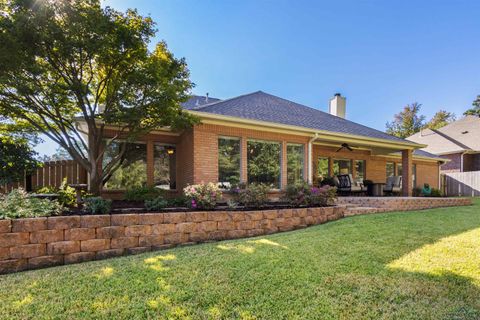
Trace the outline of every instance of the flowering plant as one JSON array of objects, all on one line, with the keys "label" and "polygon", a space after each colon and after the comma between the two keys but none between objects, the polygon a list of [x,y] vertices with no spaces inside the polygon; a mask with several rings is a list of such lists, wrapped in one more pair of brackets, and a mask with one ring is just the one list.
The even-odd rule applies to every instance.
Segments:
[{"label": "flowering plant", "polygon": [[291,203],[292,205],[297,206],[307,205],[312,206],[323,206],[332,205],[336,197],[336,188],[326,185],[321,187],[317,187],[311,186],[306,183],[298,183],[294,185],[288,185],[286,189],[285,200]]},{"label": "flowering plant", "polygon": [[232,188],[231,191],[236,201],[237,202],[247,207],[255,208],[259,208],[265,205],[268,201],[268,193],[270,189],[269,185],[262,184],[258,184],[254,183],[250,184],[240,183],[239,185]]},{"label": "flowering plant", "polygon": [[216,184],[212,183],[206,184],[189,185],[183,189],[184,194],[187,199],[187,205],[194,209],[213,209],[216,205],[221,199],[222,194],[220,190]]}]

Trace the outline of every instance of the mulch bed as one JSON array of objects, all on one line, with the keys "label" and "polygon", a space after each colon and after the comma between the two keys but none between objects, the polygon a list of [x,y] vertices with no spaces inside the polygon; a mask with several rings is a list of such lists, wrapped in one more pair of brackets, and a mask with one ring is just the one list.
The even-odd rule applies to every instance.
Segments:
[{"label": "mulch bed", "polygon": [[[182,212],[205,211],[249,211],[268,210],[298,208],[307,208],[311,206],[293,206],[287,203],[281,202],[271,202],[260,208],[255,208],[239,206],[234,208],[230,208],[225,204],[221,204],[212,210],[193,209],[186,207],[177,207],[167,208],[160,210],[155,210],[155,212]],[[153,211],[146,210],[143,202],[128,201],[122,200],[114,200],[112,203],[112,209],[110,214],[141,213],[149,213]],[[87,213],[83,212],[81,207],[71,207],[69,210],[62,213],[63,216],[78,215],[90,215]]]}]

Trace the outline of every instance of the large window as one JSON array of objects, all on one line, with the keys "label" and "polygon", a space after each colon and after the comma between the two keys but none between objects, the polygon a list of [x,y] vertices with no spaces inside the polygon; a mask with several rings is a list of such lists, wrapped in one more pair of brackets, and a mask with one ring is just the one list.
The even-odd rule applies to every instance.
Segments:
[{"label": "large window", "polygon": [[403,173],[402,167],[403,169],[402,164],[398,164],[397,162],[397,176],[402,176],[402,171]]},{"label": "large window", "polygon": [[176,189],[176,150],[175,146],[170,145],[154,144],[154,183],[156,187],[163,189]]},{"label": "large window", "polygon": [[218,140],[218,176],[219,174],[218,180],[222,188],[229,188],[232,184],[236,184],[240,182],[240,139],[238,138],[220,137]]},{"label": "large window", "polygon": [[303,181],[304,177],[304,146],[300,144],[287,144],[287,184],[294,184],[300,181]]},{"label": "large window", "polygon": [[317,175],[320,180],[320,181],[324,179],[329,176],[329,160],[330,159],[321,157],[322,158],[318,158]]},{"label": "large window", "polygon": [[392,162],[387,162],[386,165],[386,174],[387,178],[393,176],[395,176],[395,164]]},{"label": "large window", "polygon": [[280,143],[254,140],[249,140],[247,143],[247,173],[248,183],[262,183],[270,185],[273,188],[280,188],[280,176],[281,150]]},{"label": "large window", "polygon": [[357,181],[363,182],[364,179],[365,181],[366,175],[366,161],[364,160],[355,160],[355,176]]},{"label": "large window", "polygon": [[147,182],[146,157],[146,144],[140,143],[112,142],[106,149],[104,155],[104,166],[108,164],[112,158],[120,154],[121,150],[125,150],[120,161],[120,167],[115,171],[113,173],[106,183],[104,187],[111,190],[122,189],[129,189],[131,188],[145,186]]},{"label": "large window", "polygon": [[351,164],[351,160],[347,159],[334,159],[333,162],[333,171],[334,175],[342,175],[351,174],[352,172]]}]

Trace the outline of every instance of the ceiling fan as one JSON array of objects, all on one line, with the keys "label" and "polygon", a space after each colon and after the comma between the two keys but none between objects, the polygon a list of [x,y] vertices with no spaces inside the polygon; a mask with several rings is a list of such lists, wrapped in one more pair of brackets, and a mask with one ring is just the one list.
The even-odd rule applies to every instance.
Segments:
[{"label": "ceiling fan", "polygon": [[338,152],[344,149],[346,149],[350,151],[353,151],[352,145],[351,147],[350,145],[346,143],[342,143],[341,146],[336,152]]}]

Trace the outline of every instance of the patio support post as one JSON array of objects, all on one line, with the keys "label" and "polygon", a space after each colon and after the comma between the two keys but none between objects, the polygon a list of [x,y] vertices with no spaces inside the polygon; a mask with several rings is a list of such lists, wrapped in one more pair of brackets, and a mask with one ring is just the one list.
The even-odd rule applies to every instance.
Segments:
[{"label": "patio support post", "polygon": [[412,196],[412,175],[413,171],[412,170],[413,166],[412,162],[413,152],[412,150],[402,150],[402,192],[403,196],[409,197]]},{"label": "patio support post", "polygon": [[317,133],[308,141],[307,152],[307,173],[308,177],[307,181],[309,185],[313,184],[313,143],[318,137],[318,133]]}]

